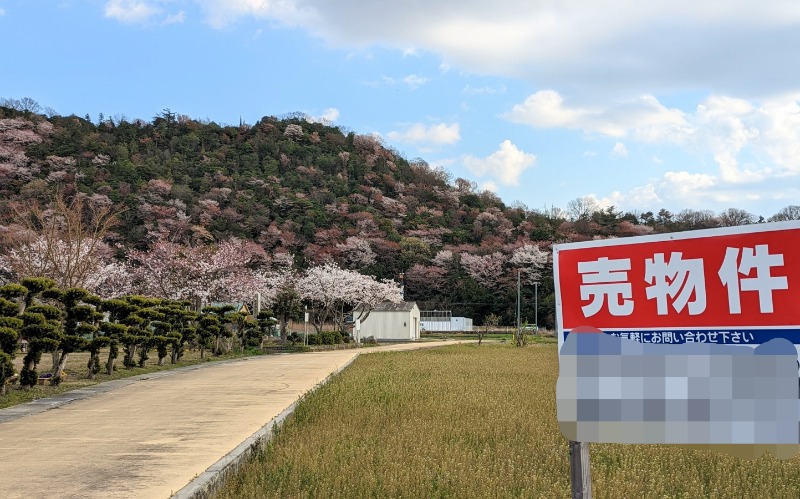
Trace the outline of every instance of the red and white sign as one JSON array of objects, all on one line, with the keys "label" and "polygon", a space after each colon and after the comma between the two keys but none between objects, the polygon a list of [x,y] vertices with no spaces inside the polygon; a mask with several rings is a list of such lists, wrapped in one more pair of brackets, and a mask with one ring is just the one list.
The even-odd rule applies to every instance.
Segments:
[{"label": "red and white sign", "polygon": [[554,245],[554,269],[559,346],[563,343],[565,333],[578,326],[592,326],[611,334],[654,343],[683,343],[690,341],[717,343],[762,343],[774,337],[784,337],[800,345],[800,220],[697,231]]}]

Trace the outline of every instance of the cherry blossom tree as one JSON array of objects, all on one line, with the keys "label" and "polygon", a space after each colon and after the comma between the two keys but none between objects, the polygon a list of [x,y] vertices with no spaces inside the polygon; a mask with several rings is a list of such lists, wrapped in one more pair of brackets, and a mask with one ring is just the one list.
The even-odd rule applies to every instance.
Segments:
[{"label": "cherry blossom tree", "polygon": [[346,292],[343,281],[347,272],[334,263],[326,263],[326,264],[310,268],[297,282],[296,288],[301,298],[311,303],[311,321],[317,332],[321,332],[323,326],[333,320],[335,314],[346,298]]},{"label": "cherry blossom tree", "polygon": [[446,285],[447,270],[441,267],[433,265],[427,266],[419,264],[414,264],[405,274],[405,284],[408,293],[414,296],[426,296],[438,293],[444,289]]},{"label": "cherry blossom tree", "polygon": [[541,281],[542,277],[541,271],[548,261],[549,255],[541,250],[539,246],[532,244],[525,244],[513,251],[509,263],[521,271],[523,276],[528,284]]},{"label": "cherry blossom tree", "polygon": [[[31,180],[40,170],[39,166],[30,160],[26,154],[26,149],[29,145],[41,142],[42,138],[41,133],[46,134],[50,132],[41,126],[37,127],[33,121],[18,119],[0,119],[0,183],[5,186],[24,183]],[[39,129],[39,134],[35,128]]]},{"label": "cherry blossom tree", "polygon": [[137,287],[137,291],[143,294],[178,300],[186,299],[195,300],[207,296],[208,290],[202,290],[198,289],[195,263],[201,259],[203,255],[200,249],[164,241],[160,241],[153,244],[149,251],[131,250],[128,255],[133,271],[131,276]]},{"label": "cherry blossom tree", "polygon": [[336,245],[336,249],[344,266],[349,269],[356,270],[362,269],[376,262],[376,255],[370,246],[369,242],[362,238],[355,236],[351,236],[347,238],[345,243]]},{"label": "cherry blossom tree", "polygon": [[98,269],[97,272],[90,276],[86,284],[86,289],[105,299],[117,298],[134,293],[134,283],[131,278],[133,274],[134,270],[127,262],[121,261],[111,261]]},{"label": "cherry blossom tree", "polygon": [[503,266],[506,261],[506,256],[499,252],[494,252],[492,254],[481,256],[463,252],[460,255],[460,261],[462,266],[470,277],[483,286],[489,288],[496,288],[499,286],[503,272]]},{"label": "cherry blossom tree", "polygon": [[346,309],[356,308],[359,314],[356,318],[365,321],[374,306],[385,301],[402,302],[402,293],[399,284],[394,281],[377,281],[374,277],[341,268],[335,263],[329,263],[309,269],[297,282],[297,289],[301,297],[312,305],[311,312],[313,325],[319,334],[324,325],[333,322],[340,330],[344,330],[344,316]]},{"label": "cherry blossom tree", "polygon": [[439,267],[446,267],[450,266],[453,260],[453,251],[448,249],[444,249],[437,252],[432,261],[433,264]]},{"label": "cherry blossom tree", "polygon": [[371,312],[378,304],[386,302],[399,303],[403,301],[403,292],[400,284],[393,280],[385,280],[378,281],[372,277],[359,274],[351,273],[350,287],[351,295],[349,304],[359,313],[353,318],[363,322],[368,318]]},{"label": "cherry blossom tree", "polygon": [[140,293],[175,300],[192,300],[198,309],[201,303],[211,301],[244,301],[255,297],[255,293],[268,287],[267,276],[258,270],[268,264],[268,258],[262,247],[253,242],[232,239],[213,246],[187,246],[164,241],[155,242],[149,251],[132,250],[128,255],[133,265],[133,276]]},{"label": "cherry blossom tree", "polygon": [[53,279],[58,287],[65,289],[75,287],[87,288],[100,269],[107,264],[111,255],[111,250],[104,240],[117,220],[116,212],[107,203],[97,204],[89,202],[80,194],[69,200],[57,192],[48,207],[43,208],[36,203],[26,207],[16,206],[14,220],[3,234],[3,245],[5,249],[1,265],[7,268],[14,278],[43,277]]}]

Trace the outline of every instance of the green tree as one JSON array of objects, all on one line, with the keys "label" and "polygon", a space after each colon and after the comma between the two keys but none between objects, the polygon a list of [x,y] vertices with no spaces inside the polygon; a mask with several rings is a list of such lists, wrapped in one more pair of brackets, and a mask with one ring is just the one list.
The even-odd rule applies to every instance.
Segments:
[{"label": "green tree", "polygon": [[257,322],[244,313],[240,312],[235,312],[237,313],[228,314],[228,319],[233,325],[235,329],[235,334],[239,344],[240,352],[243,352],[246,346],[256,346],[249,343],[253,342],[248,340],[253,336],[252,331],[258,331]]},{"label": "green tree", "polygon": [[197,339],[200,352],[200,358],[205,359],[205,351],[211,344],[211,340],[219,336],[222,324],[217,316],[209,314],[203,314],[200,318],[197,330]]},{"label": "green tree", "polygon": [[[7,380],[15,375],[15,371],[12,356],[4,351],[0,353],[0,396],[6,395],[7,391]],[[0,336],[4,333],[0,330]]]},{"label": "green tree", "polygon": [[215,316],[218,319],[219,327],[215,329],[213,351],[214,355],[220,355],[224,352],[222,342],[223,338],[230,338],[232,335],[231,329],[227,325],[233,325],[235,306],[228,304],[224,305],[208,306],[203,308],[202,313]]},{"label": "green tree", "polygon": [[[110,322],[102,322],[100,326],[101,333],[108,341],[109,350],[105,366],[107,375],[112,375],[115,368],[115,361],[119,354],[119,347],[123,336],[127,334],[128,329],[127,325]],[[97,362],[99,365],[99,348],[97,354]],[[90,366],[90,373],[94,368]]]},{"label": "green tree", "polygon": [[[110,345],[111,341],[111,337],[104,335],[95,336],[95,337],[85,346],[90,355],[87,365],[88,373],[88,379],[93,379],[100,370],[100,359],[99,357],[101,349]],[[102,333],[105,332],[101,329],[97,329]]]},{"label": "green tree", "polygon": [[48,290],[56,287],[56,283],[54,280],[40,277],[29,277],[21,280],[20,284],[27,290],[23,300],[24,305],[23,312],[34,303],[33,302],[39,295]]},{"label": "green tree", "polygon": [[127,334],[128,327],[127,320],[134,313],[139,310],[139,307],[123,299],[110,299],[100,303],[99,307],[101,311],[108,313],[109,317],[109,321],[101,323],[101,332],[109,338],[109,352],[106,364],[106,373],[112,376],[115,366],[115,361],[119,353],[119,347],[122,337]]},{"label": "green tree", "polygon": [[5,395],[7,388],[6,382],[10,378],[15,375],[15,371],[13,361],[16,351],[19,334],[17,330],[22,325],[22,321],[14,317],[18,309],[13,303],[0,297],[0,300],[12,304],[12,307],[3,307],[0,302],[0,337],[0,396]]},{"label": "green tree", "polygon": [[74,352],[86,349],[94,338],[98,331],[97,324],[103,319],[103,314],[95,310],[95,306],[88,303],[99,303],[99,299],[84,289],[78,288],[71,288],[62,292],[59,297],[65,312],[63,334],[59,339],[58,349],[60,353],[53,369],[51,384],[59,384],[69,355]]},{"label": "green tree", "polygon": [[424,241],[416,237],[404,237],[400,242],[400,260],[401,268],[404,272],[416,264],[429,264],[431,257],[431,252],[430,245]]},{"label": "green tree", "polygon": [[298,292],[292,286],[284,286],[277,294],[272,306],[272,309],[276,315],[280,325],[280,339],[284,344],[287,340],[287,325],[290,320],[297,320],[301,318],[303,313],[301,298]]},{"label": "green tree", "polygon": [[272,310],[266,310],[260,312],[257,316],[257,323],[258,327],[261,337],[273,335],[274,329],[278,322],[274,316]]},{"label": "green tree", "polygon": [[62,325],[61,321],[63,314],[57,307],[43,305],[31,305],[21,316],[23,323],[20,335],[28,341],[28,350],[23,360],[23,367],[20,373],[20,383],[24,388],[29,388],[37,384],[38,380],[37,366],[43,352],[51,352],[57,349],[62,331]]}]

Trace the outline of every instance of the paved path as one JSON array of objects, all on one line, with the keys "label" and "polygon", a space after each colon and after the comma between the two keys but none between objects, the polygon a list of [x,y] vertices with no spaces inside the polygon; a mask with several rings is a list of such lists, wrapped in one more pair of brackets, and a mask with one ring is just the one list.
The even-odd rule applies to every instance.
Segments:
[{"label": "paved path", "polygon": [[81,391],[83,399],[74,400],[67,394],[0,411],[0,470],[4,471],[0,485],[0,498],[168,498],[260,429],[332,373],[350,363],[360,353],[402,350],[455,344],[449,341],[310,353],[259,356],[231,362],[206,364],[200,369],[168,371],[134,380],[119,380]]}]

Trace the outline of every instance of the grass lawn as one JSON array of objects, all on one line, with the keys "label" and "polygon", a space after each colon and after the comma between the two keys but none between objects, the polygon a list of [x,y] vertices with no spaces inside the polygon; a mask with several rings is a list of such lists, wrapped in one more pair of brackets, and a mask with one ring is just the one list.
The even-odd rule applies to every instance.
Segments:
[{"label": "grass lawn", "polygon": [[[448,339],[461,340],[478,340],[478,334],[474,332],[427,332],[421,334],[421,341],[439,341]],[[557,343],[557,339],[555,335],[543,334],[536,335],[530,334],[526,334],[526,339],[528,344],[539,343]],[[483,341],[508,342],[512,342],[514,338],[513,333],[495,333],[491,332],[483,335]]]},{"label": "grass lawn", "polygon": [[[265,449],[232,478],[218,498],[353,497],[513,497],[562,498],[570,496],[567,442],[557,429],[555,409],[555,386],[558,370],[555,344],[532,345],[522,349],[500,344],[471,344],[411,352],[382,353],[359,357],[350,367],[304,399]],[[749,461],[714,452],[672,446],[595,444],[590,447],[594,497],[602,498],[694,497],[793,498],[800,496],[800,458],[781,461],[768,456]]]},{"label": "grass lawn", "polygon": [[[84,387],[116,379],[206,362],[230,359],[245,356],[259,355],[261,352],[257,350],[248,350],[243,353],[234,352],[216,357],[207,350],[204,359],[200,359],[199,350],[187,350],[181,360],[175,364],[169,364],[169,356],[165,361],[165,365],[157,366],[157,355],[154,351],[150,351],[150,358],[144,368],[125,368],[122,363],[124,354],[121,350],[112,376],[105,374],[105,363],[109,351],[105,349],[100,352],[101,366],[101,372],[96,375],[94,380],[87,379],[88,373],[87,365],[89,358],[89,352],[76,352],[69,355],[65,369],[66,378],[57,386],[38,385],[24,391],[18,384],[8,385],[8,392],[6,396],[0,396],[0,409]],[[52,366],[51,355],[46,353],[42,357],[37,370],[40,375],[51,371]],[[20,371],[24,354],[18,353],[14,360],[16,372]]]}]

